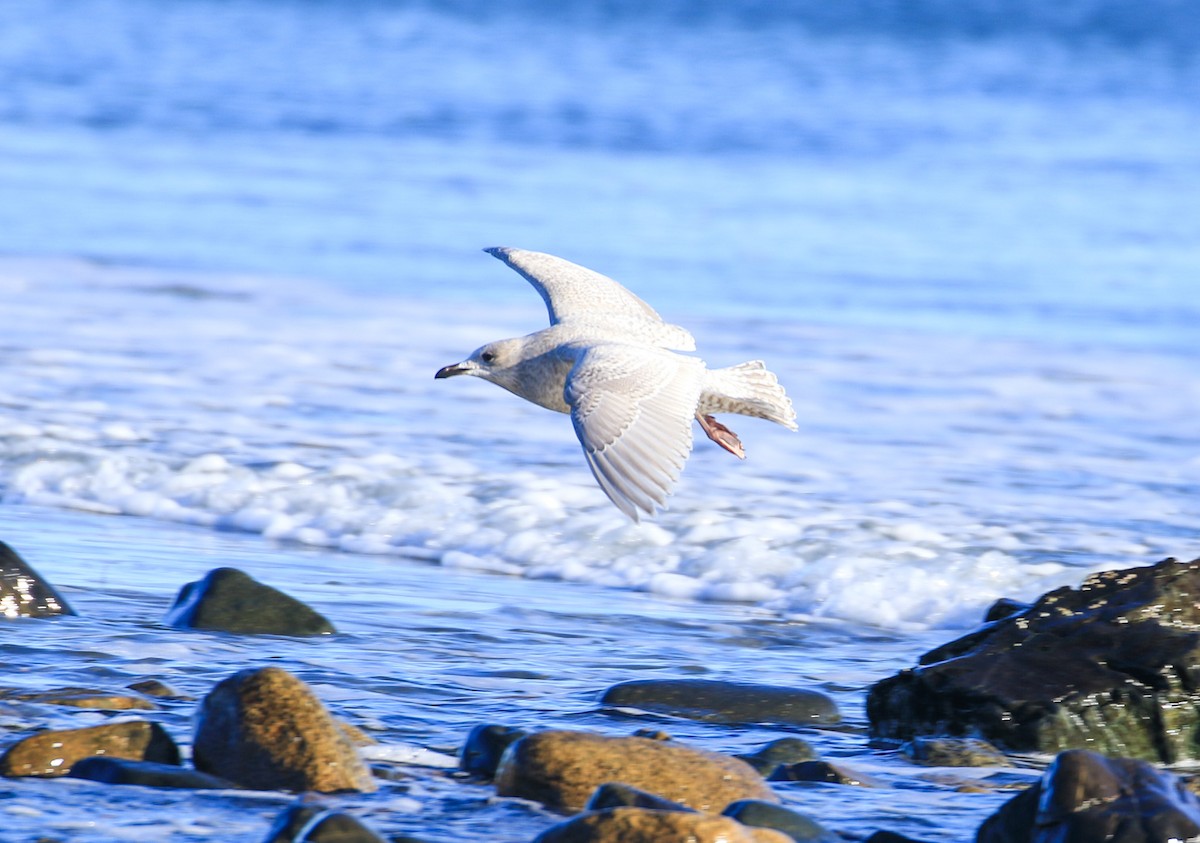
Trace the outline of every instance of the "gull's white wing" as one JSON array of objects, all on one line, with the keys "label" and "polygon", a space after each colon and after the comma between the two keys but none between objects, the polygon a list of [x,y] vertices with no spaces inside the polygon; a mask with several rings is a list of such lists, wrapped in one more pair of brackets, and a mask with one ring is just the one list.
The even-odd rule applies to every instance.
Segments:
[{"label": "gull's white wing", "polygon": [[646,334],[643,339],[653,345],[688,351],[695,349],[695,341],[686,329],[665,322],[649,305],[611,278],[553,255],[508,247],[492,247],[484,250],[515,270],[531,283],[545,301],[552,326],[566,320],[586,320]]},{"label": "gull's white wing", "polygon": [[644,514],[652,516],[672,491],[692,447],[692,426],[706,368],[701,360],[653,348],[612,343],[590,347],[580,357],[565,382],[564,397],[571,408],[572,421],[590,467],[601,488],[621,511],[636,521]]}]

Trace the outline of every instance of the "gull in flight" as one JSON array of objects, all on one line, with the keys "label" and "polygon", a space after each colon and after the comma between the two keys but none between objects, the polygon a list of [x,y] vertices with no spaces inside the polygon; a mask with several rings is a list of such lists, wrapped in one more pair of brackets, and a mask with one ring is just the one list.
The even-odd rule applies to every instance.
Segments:
[{"label": "gull in flight", "polygon": [[484,250],[521,274],[541,295],[549,311],[550,327],[522,337],[494,341],[477,349],[466,360],[439,369],[434,378],[473,374],[540,406],[570,415],[591,471],[603,491],[622,512],[637,522],[642,515],[654,516],[674,487],[691,450],[693,418],[712,441],[740,459],[746,456],[738,436],[712,416],[716,413],[733,413],[765,419],[796,431],[795,411],[776,377],[760,360],[712,370],[700,359],[674,352],[695,350],[695,340],[686,329],[665,322],[649,305],[608,277],[549,254],[497,246]]}]

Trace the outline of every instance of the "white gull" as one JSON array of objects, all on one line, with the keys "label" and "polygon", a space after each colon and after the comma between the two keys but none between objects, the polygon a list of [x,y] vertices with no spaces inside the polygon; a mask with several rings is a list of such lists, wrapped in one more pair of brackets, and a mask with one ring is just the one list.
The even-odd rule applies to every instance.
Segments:
[{"label": "white gull", "polygon": [[703,360],[673,352],[695,350],[695,340],[685,328],[666,323],[649,305],[608,277],[552,255],[499,246],[485,250],[524,276],[542,296],[549,310],[550,327],[523,337],[499,340],[480,347],[465,360],[438,370],[436,379],[466,374],[480,377],[545,408],[569,414],[589,465],[602,490],[621,511],[637,522],[641,514],[653,516],[675,485],[693,445],[691,421],[695,418],[709,438],[740,459],[746,455],[736,434],[712,417],[712,413],[734,413],[766,419],[796,431],[795,412],[781,385],[761,360],[709,370]]}]

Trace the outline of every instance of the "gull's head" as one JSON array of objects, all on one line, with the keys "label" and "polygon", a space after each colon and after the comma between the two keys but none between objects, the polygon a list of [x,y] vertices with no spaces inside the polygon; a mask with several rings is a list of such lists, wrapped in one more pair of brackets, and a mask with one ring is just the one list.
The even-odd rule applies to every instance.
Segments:
[{"label": "gull's head", "polygon": [[435,378],[440,379],[461,375],[472,375],[496,382],[503,381],[504,373],[519,361],[521,343],[517,340],[500,340],[483,346],[476,350],[464,361],[446,366],[436,372]]}]

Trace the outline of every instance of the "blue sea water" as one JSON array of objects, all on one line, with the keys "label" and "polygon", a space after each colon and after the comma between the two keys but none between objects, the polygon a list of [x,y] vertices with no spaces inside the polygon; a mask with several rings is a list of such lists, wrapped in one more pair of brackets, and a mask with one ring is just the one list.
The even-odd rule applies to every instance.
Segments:
[{"label": "blue sea water", "polygon": [[[696,675],[824,686],[848,712],[847,730],[809,735],[818,746],[902,785],[882,795],[784,794],[846,835],[888,827],[928,840],[964,839],[1004,794],[962,795],[891,755],[866,749],[863,689],[977,618],[991,600],[1075,583],[1088,571],[1198,554],[1200,373],[1192,330],[1200,318],[1200,21],[1186,2],[897,2],[440,2],[281,0],[10,0],[0,11],[0,534],[86,610],[78,620],[12,627],[5,646],[39,687],[164,676],[196,696],[235,669],[270,658],[314,682],[334,708],[375,728],[385,742],[449,751],[479,719],[625,730],[594,702],[604,685],[637,675]],[[613,276],[693,334],[712,365],[764,358],[797,404],[800,433],[744,421],[745,464],[699,442],[668,511],[652,524],[629,525],[594,486],[567,421],[482,383],[433,382],[432,373],[488,340],[541,328],[545,309],[520,278],[478,250],[495,244],[549,251]],[[20,782],[0,808],[16,834],[51,829],[60,840],[256,838],[284,798],[171,796],[178,815],[164,825],[161,796],[58,782]],[[319,644],[175,634],[157,624],[178,585],[228,561],[318,604],[345,633]],[[348,803],[381,829],[442,841],[484,831],[493,839],[528,841],[554,818],[521,806],[486,802],[486,790],[418,772],[408,784]],[[712,749],[739,749],[777,734],[673,722],[665,728]],[[79,713],[0,709],[8,730],[81,723]],[[186,745],[188,708],[161,715]],[[56,809],[67,786],[79,811]]]}]

